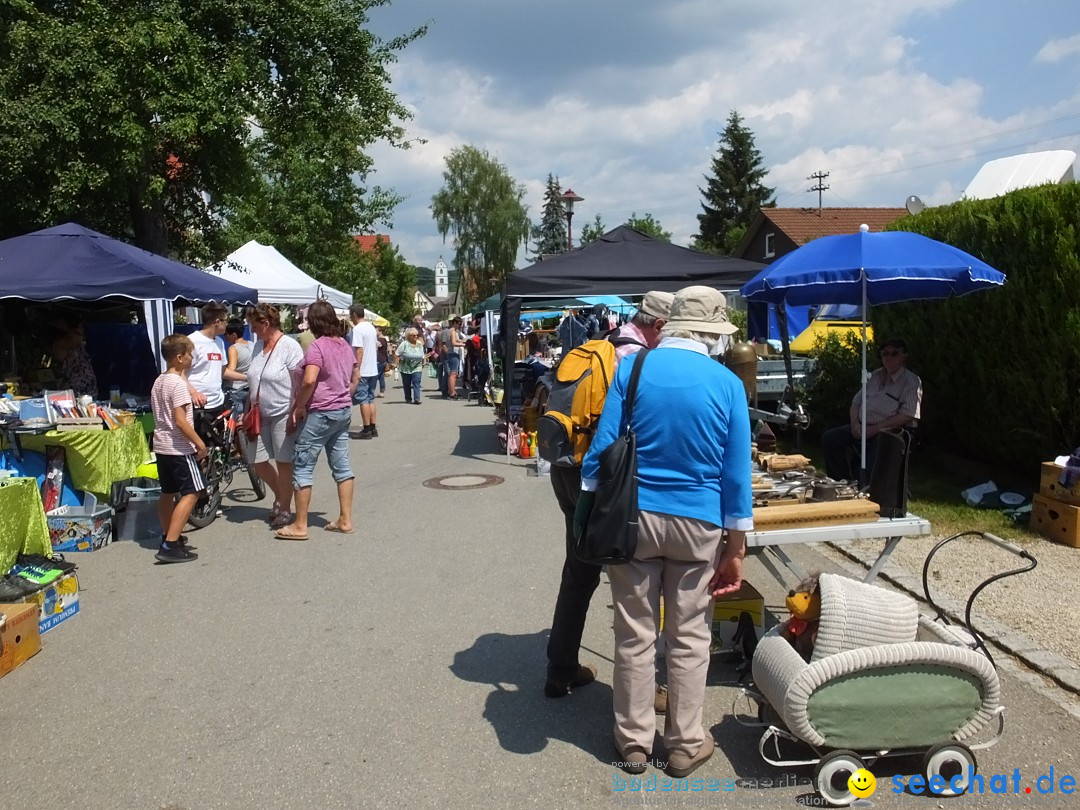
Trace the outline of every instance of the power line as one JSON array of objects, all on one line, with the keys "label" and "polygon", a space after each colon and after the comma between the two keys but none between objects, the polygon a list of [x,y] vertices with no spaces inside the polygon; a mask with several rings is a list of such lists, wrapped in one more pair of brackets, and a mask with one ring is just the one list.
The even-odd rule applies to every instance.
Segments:
[{"label": "power line", "polygon": [[817,182],[807,191],[811,193],[817,192],[818,196],[818,210],[820,215],[822,208],[822,192],[831,188],[822,181],[829,176],[829,172],[821,172],[820,170],[811,174],[807,179]]}]

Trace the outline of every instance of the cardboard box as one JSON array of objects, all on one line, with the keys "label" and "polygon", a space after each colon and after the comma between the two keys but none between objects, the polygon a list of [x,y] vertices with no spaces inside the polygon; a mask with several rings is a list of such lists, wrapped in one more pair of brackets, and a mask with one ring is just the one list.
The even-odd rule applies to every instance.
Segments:
[{"label": "cardboard box", "polygon": [[22,603],[23,604],[0,604],[0,615],[5,619],[0,626],[0,678],[13,670],[40,651],[41,647],[39,621],[39,615],[35,605]]},{"label": "cardboard box", "polygon": [[[748,581],[744,580],[738,592],[715,600],[713,607],[711,653],[730,652],[735,650],[733,639],[742,613],[748,613],[760,637],[764,627],[764,598]],[[660,611],[660,627],[663,628],[665,610],[663,598],[661,596]]]},{"label": "cardboard box", "polygon": [[26,597],[23,603],[34,605],[38,611],[38,625],[40,634],[44,634],[79,613],[80,607],[77,577],[72,573],[59,579],[37,592]]},{"label": "cardboard box", "polygon": [[1046,462],[1041,465],[1040,488],[1040,494],[1060,502],[1076,505],[1080,505],[1080,480],[1071,487],[1066,487],[1060,484],[1060,477],[1065,468],[1052,462]]},{"label": "cardboard box", "polygon": [[1034,495],[1029,527],[1056,542],[1073,547],[1080,547],[1080,506],[1069,504],[1041,495]]},{"label": "cardboard box", "polygon": [[113,525],[113,510],[107,506],[99,507],[95,496],[91,493],[86,493],[83,506],[61,506],[46,513],[51,543],[54,551],[61,552],[74,552],[93,551],[103,547],[111,542]]}]

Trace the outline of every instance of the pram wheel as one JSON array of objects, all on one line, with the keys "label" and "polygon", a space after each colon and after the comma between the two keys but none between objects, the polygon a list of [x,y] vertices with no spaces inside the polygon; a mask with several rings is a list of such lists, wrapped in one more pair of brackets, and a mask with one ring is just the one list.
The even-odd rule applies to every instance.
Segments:
[{"label": "pram wheel", "polygon": [[847,806],[857,798],[851,793],[848,782],[852,774],[863,768],[862,759],[853,751],[841,749],[831,752],[822,758],[816,768],[814,776],[814,786],[823,799],[832,806]]},{"label": "pram wheel", "polygon": [[966,792],[970,784],[971,775],[977,772],[977,764],[975,756],[971,749],[961,743],[954,742],[937,745],[928,750],[923,759],[922,770],[928,784],[933,777],[940,777],[945,782],[942,790],[935,790],[936,795],[948,797],[961,795]]}]

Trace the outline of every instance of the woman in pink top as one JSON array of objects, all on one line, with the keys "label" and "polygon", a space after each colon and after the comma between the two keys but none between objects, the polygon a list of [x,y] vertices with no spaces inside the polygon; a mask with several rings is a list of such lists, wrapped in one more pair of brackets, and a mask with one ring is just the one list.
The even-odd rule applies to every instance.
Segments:
[{"label": "woman in pink top", "polygon": [[309,326],[316,338],[306,351],[302,381],[292,411],[293,422],[304,424],[295,442],[293,466],[293,484],[295,492],[295,521],[276,532],[279,539],[306,540],[308,536],[308,513],[310,505],[315,464],[324,448],[338,491],[339,517],[324,528],[328,531],[352,534],[351,511],[354,477],[350,465],[348,432],[351,420],[351,398],[359,379],[354,350],[343,337],[343,327],[330,303],[318,300],[308,311]]}]

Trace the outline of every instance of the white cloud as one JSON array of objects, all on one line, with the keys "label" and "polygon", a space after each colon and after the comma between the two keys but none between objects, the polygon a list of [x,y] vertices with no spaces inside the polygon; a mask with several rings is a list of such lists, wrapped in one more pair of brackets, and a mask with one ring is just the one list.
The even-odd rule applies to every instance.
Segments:
[{"label": "white cloud", "polygon": [[[986,94],[995,77],[970,74],[963,59],[943,71],[919,46],[943,20],[984,14],[981,4],[959,4],[954,0],[822,0],[816,4],[776,0],[764,14],[756,4],[695,0],[658,4],[641,0],[549,0],[542,14],[523,4],[458,0],[453,18],[435,17],[429,36],[405,50],[392,70],[394,90],[416,113],[408,134],[429,141],[408,151],[376,148],[377,181],[409,197],[396,213],[393,236],[408,261],[430,266],[440,253],[449,258],[453,247],[442,245],[427,208],[442,182],[445,155],[465,143],[488,149],[527,190],[531,216],[539,218],[545,177],[550,172],[585,198],[575,211],[575,233],[598,212],[611,228],[633,213],[650,213],[684,245],[696,233],[701,187],[729,111],[737,108],[754,134],[783,206],[817,204],[804,177],[814,170],[830,171],[831,204],[898,205],[912,192],[933,203],[954,200],[984,160],[1002,156],[993,149],[1018,142],[1062,140],[1042,126],[997,140],[993,135],[1078,112],[1080,96],[1073,83],[1063,80],[1059,97],[1043,105],[1021,96],[1005,114],[993,115],[986,110]],[[422,22],[425,0],[396,4],[414,22]],[[1010,61],[1004,55],[1001,70],[1022,71],[1021,55]],[[441,13],[445,5],[425,5]]]},{"label": "white cloud", "polygon": [[1049,40],[1036,54],[1034,61],[1048,63],[1056,63],[1080,51],[1080,34],[1076,34],[1069,37]]}]

